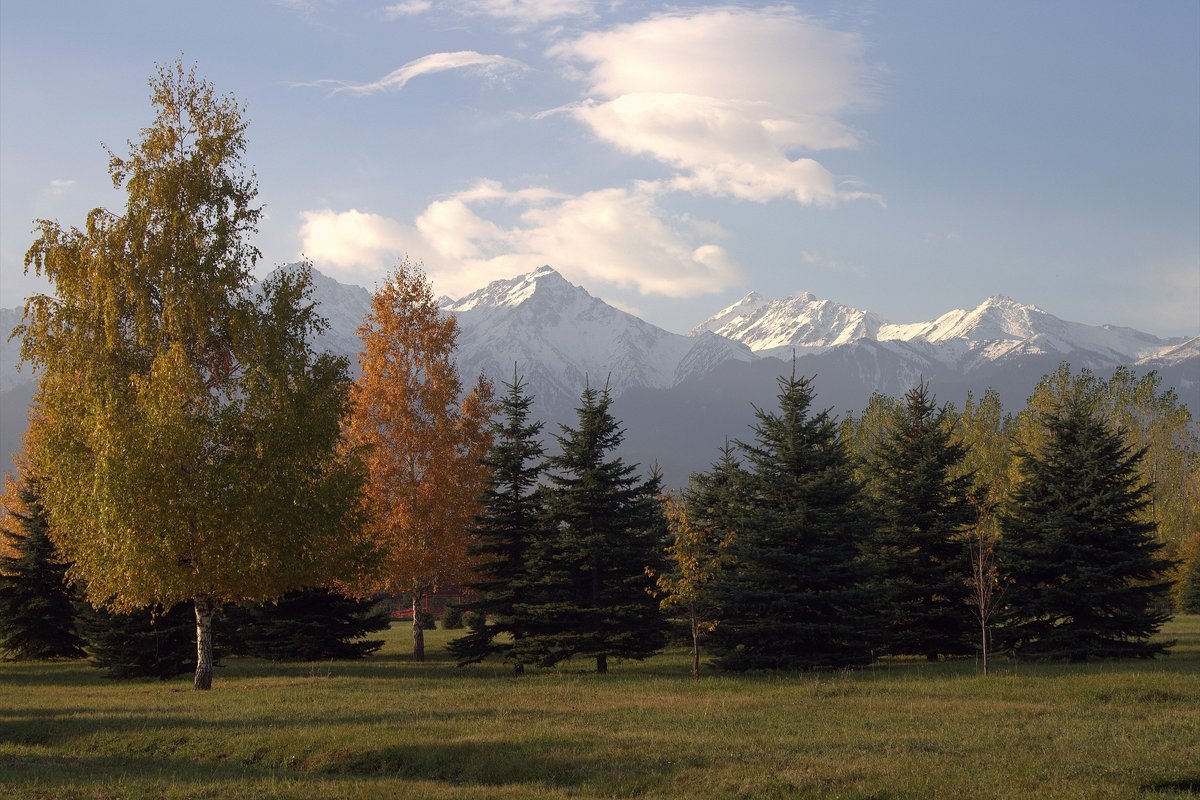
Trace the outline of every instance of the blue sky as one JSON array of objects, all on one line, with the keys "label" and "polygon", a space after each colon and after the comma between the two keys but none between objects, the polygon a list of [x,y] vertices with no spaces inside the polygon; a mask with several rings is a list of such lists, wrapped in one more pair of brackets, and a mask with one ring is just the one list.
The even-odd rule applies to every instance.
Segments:
[{"label": "blue sky", "polygon": [[402,252],[423,260],[439,292],[456,295],[547,262],[590,291],[669,329],[683,331],[751,290],[782,297],[803,290],[907,323],[1003,293],[1073,321],[1130,326],[1161,335],[1200,335],[1200,2],[895,2],[699,5],[573,0],[425,0],[161,3],[5,1],[0,8],[0,303],[8,308],[41,286],[21,273],[35,217],[81,226],[88,208],[122,204],[108,181],[103,143],[119,151],[150,119],[146,81],[156,66],[181,56],[217,87],[248,106],[249,152],[268,214],[260,229],[261,271],[305,254],[331,276],[371,287]]}]

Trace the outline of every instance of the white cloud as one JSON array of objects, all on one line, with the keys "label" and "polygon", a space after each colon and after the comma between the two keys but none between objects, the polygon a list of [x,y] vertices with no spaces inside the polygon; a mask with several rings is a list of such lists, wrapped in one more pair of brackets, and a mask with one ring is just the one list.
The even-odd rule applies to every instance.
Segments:
[{"label": "white cloud", "polygon": [[411,229],[380,215],[355,210],[337,212],[330,209],[302,212],[299,234],[301,241],[300,254],[312,260],[322,268],[357,277],[381,272],[401,255],[405,254],[415,237]]},{"label": "white cloud", "polygon": [[[537,187],[509,192],[495,182],[482,182],[468,190],[430,204],[410,226],[376,215],[353,210],[341,213],[328,210],[305,212],[300,232],[302,251],[318,265],[364,275],[376,274],[403,252],[423,261],[439,292],[459,296],[497,278],[510,277],[548,263],[575,281],[632,288],[642,293],[684,297],[720,291],[742,281],[742,271],[721,246],[696,239],[697,224],[690,219],[671,220],[657,204],[653,184],[640,184],[631,189],[610,188],[570,196]],[[496,203],[519,209],[516,221],[505,225],[487,216]]]},{"label": "white cloud", "polygon": [[465,70],[492,80],[499,80],[509,75],[529,69],[523,62],[503,56],[483,54],[473,51],[456,51],[430,54],[409,62],[375,81],[364,83],[357,83],[335,80],[316,80],[315,85],[334,87],[334,92],[349,92],[355,94],[372,94],[384,91],[399,91],[412,79],[425,75],[452,70]]},{"label": "white cloud", "polygon": [[48,187],[51,194],[56,195],[60,195],[65,193],[75,185],[76,181],[72,179],[54,179],[49,182]]},{"label": "white cloud", "polygon": [[394,19],[406,16],[413,16],[422,14],[432,9],[432,0],[407,0],[403,2],[396,3],[385,8],[383,13],[390,19]]},{"label": "white cloud", "polygon": [[831,205],[843,200],[877,197],[854,186],[846,186],[818,162],[799,153],[859,146],[863,136],[844,120],[851,111],[869,106],[873,99],[860,35],[832,30],[788,8],[745,10],[734,8],[661,15],[606,31],[587,33],[549,51],[568,62],[587,65],[588,98],[563,110],[588,125],[597,136],[626,152],[650,156],[680,171],[670,184],[673,189],[759,201],[789,197],[801,203]]}]

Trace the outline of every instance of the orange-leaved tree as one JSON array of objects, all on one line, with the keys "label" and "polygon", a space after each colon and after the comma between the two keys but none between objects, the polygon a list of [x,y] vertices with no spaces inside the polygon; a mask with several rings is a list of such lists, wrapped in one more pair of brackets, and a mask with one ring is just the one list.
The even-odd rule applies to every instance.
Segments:
[{"label": "orange-leaved tree", "polygon": [[384,555],[378,577],[358,589],[412,596],[414,660],[425,659],[421,604],[430,591],[461,584],[470,572],[468,527],[478,510],[478,498],[486,477],[482,460],[491,442],[489,422],[495,410],[491,383],[481,376],[465,398],[453,359],[457,336],[456,319],[439,311],[431,286],[420,267],[404,259],[374,294],[371,309],[359,331],[364,346],[359,356],[362,372],[351,392],[352,411],[346,434],[346,446],[363,450],[369,478],[364,498],[368,532]]}]

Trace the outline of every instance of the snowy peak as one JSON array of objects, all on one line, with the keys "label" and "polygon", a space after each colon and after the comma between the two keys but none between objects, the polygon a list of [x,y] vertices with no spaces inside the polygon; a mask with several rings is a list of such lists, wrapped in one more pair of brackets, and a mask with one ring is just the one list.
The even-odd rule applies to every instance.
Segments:
[{"label": "snowy peak", "polygon": [[495,281],[444,308],[457,316],[460,332],[457,360],[461,375],[486,374],[501,381],[512,374],[513,366],[528,379],[532,393],[546,406],[573,409],[586,382],[607,382],[614,397],[633,387],[667,388],[699,371],[705,371],[728,359],[750,361],[756,358],[745,346],[717,336],[693,338],[671,333],[612,306],[570,282],[548,265],[521,276]]},{"label": "snowy peak", "polygon": [[552,303],[566,300],[575,302],[598,301],[583,289],[568,282],[560,273],[548,266],[542,266],[535,271],[509,279],[497,280],[457,301],[453,301],[444,306],[445,310],[459,314],[477,309],[515,308],[535,298],[541,303]]},{"label": "snowy peak", "polygon": [[955,309],[930,321],[901,324],[888,323],[876,315],[801,292],[782,300],[766,300],[754,293],[710,318],[692,332],[711,331],[743,343],[760,355],[781,355],[790,350],[813,353],[851,343],[875,341],[895,343],[927,360],[966,371],[1000,359],[1026,355],[1074,356],[1081,366],[1100,367],[1155,357],[1180,344],[1182,339],[1164,340],[1136,330],[1111,326],[1092,326],[1065,321],[1033,305],[1024,304],[1002,294],[990,297],[972,309]]},{"label": "snowy peak", "polygon": [[791,349],[815,352],[858,340],[875,338],[883,322],[877,315],[831,301],[818,299],[809,292],[799,292],[791,297],[780,300],[767,300],[757,293],[752,293],[695,328],[692,334],[708,331],[742,342],[757,353],[775,354]]},{"label": "snowy peak", "polygon": [[929,342],[937,342],[959,339],[981,342],[1024,340],[1045,332],[1061,330],[1066,323],[1034,306],[1022,304],[1004,295],[994,295],[972,310],[955,309],[930,322],[882,326],[879,339],[919,340]]}]

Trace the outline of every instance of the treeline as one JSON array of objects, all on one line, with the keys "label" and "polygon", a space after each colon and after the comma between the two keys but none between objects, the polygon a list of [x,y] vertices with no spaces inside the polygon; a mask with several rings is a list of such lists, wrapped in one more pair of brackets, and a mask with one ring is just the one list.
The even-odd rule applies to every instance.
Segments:
[{"label": "treeline", "polygon": [[[577,423],[558,434],[558,455],[546,457],[518,377],[500,403],[482,375],[465,390],[452,362],[458,326],[439,311],[429,281],[405,259],[383,280],[361,329],[360,377],[352,381],[346,360],[311,349],[324,324],[313,306],[309,271],[276,272],[254,290],[257,184],[242,164],[246,129],[242,108],[178,63],[160,68],[150,85],[155,118],[125,156],[110,155],[110,174],[127,199],[122,214],[96,207],[81,230],[41,219],[25,264],[52,284],[55,294],[31,297],[15,334],[39,377],[19,486],[8,506],[9,553],[0,567],[0,638],[11,655],[102,653],[104,642],[153,642],[163,671],[179,668],[165,631],[190,612],[194,625],[194,686],[207,690],[220,650],[264,655],[362,653],[371,614],[353,598],[404,594],[412,603],[414,658],[424,658],[424,599],[432,592],[467,585],[473,627],[453,648],[464,663],[499,655],[519,669],[587,656],[604,672],[611,658],[644,658],[664,645],[668,616],[688,619],[695,643],[705,635],[720,667],[734,670],[859,665],[888,653],[940,657],[970,652],[977,623],[984,650],[993,622],[1002,648],[1022,656],[1079,658],[1156,654],[1149,638],[1168,611],[1164,595],[1173,558],[1185,564],[1175,600],[1185,606],[1195,594],[1197,445],[1188,411],[1149,378],[1100,382],[1065,368],[1047,380],[1021,416],[1005,418],[991,394],[956,411],[938,406],[923,386],[904,399],[875,398],[862,417],[840,423],[815,406],[812,382],[795,376],[781,380],[778,409],[759,411],[752,438],[731,445],[680,495],[660,500],[660,485],[614,455],[623,435],[604,390],[584,390]],[[72,592],[104,623],[78,639]],[[38,628],[63,635],[39,651]]]}]

